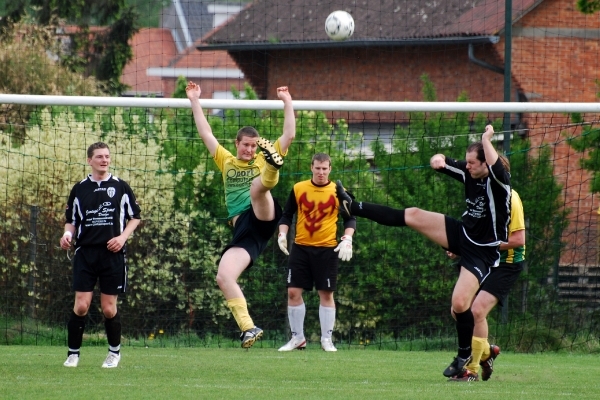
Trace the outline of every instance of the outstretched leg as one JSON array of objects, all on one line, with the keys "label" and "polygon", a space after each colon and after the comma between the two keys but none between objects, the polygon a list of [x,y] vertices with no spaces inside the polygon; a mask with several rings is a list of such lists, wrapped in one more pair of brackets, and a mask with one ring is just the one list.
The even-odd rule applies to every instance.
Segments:
[{"label": "outstretched leg", "polygon": [[448,248],[448,241],[445,226],[445,215],[416,208],[398,209],[371,203],[355,201],[353,196],[344,189],[342,183],[338,180],[336,183],[336,191],[340,204],[340,212],[348,216],[355,216],[369,219],[382,225],[389,226],[407,226],[422,234],[435,243],[445,248]]}]

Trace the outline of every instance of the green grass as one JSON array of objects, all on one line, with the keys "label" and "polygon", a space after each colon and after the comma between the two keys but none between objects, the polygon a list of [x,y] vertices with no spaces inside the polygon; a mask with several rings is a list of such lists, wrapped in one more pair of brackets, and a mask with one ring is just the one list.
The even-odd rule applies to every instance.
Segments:
[{"label": "green grass", "polygon": [[55,346],[1,346],[3,360],[0,366],[0,398],[5,399],[192,399],[252,399],[256,398],[279,399],[293,398],[300,399],[324,398],[331,399],[446,399],[463,397],[493,399],[552,399],[556,398],[597,399],[600,388],[600,363],[597,355],[556,353],[528,354],[501,353],[494,374],[488,382],[459,383],[447,382],[441,373],[454,356],[446,352],[419,352],[360,350],[341,350],[336,353],[325,353],[312,343],[306,351],[279,353],[275,349],[255,348],[248,350],[237,348],[156,348],[124,347],[121,364],[117,369],[105,370],[100,367],[106,354],[106,347],[83,347],[79,368],[64,368],[62,363],[66,357],[66,348]]}]

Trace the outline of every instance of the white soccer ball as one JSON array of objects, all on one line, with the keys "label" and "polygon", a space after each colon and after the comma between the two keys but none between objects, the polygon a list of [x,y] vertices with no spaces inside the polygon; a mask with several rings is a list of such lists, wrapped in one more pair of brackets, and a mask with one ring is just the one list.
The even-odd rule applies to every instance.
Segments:
[{"label": "white soccer ball", "polygon": [[331,39],[336,40],[344,40],[349,38],[353,34],[354,30],[354,21],[352,16],[348,12],[339,10],[331,13],[327,18],[325,24],[325,30],[327,34]]}]

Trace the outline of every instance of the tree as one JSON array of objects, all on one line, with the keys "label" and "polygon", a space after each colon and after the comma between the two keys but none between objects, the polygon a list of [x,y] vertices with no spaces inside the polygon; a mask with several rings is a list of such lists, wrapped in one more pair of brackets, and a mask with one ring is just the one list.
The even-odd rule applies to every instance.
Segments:
[{"label": "tree", "polygon": [[[0,92],[5,93],[56,95],[90,95],[98,92],[99,84],[95,78],[91,77],[87,78],[78,73],[72,71],[59,62],[48,57],[48,53],[59,55],[62,51],[60,44],[54,39],[55,27],[38,25],[22,20],[21,22],[5,26],[5,36],[0,39]],[[25,131],[29,117],[36,106],[3,104],[0,122],[16,141],[20,142],[24,139]]]},{"label": "tree", "polygon": [[[591,193],[600,193],[600,129],[591,124],[583,124],[581,135],[577,137],[568,136],[568,142],[572,148],[579,152],[585,153],[580,160],[580,165],[585,169],[591,172],[593,177],[590,186]],[[575,124],[582,124],[584,121],[582,114],[572,114],[572,119]]]},{"label": "tree", "polygon": [[[580,161],[581,166],[585,169],[592,172],[592,181],[590,185],[590,189],[592,193],[596,193],[600,192],[600,130],[592,125],[583,125],[581,137],[568,137],[568,141],[572,148],[583,153],[587,151],[587,156],[583,156]],[[577,6],[578,10],[585,14],[592,14],[600,11],[600,0],[577,0]],[[580,114],[576,113],[571,115],[573,122],[579,124],[584,122],[584,117]],[[596,86],[600,85],[600,81],[596,80]],[[599,92],[596,97],[600,97]]]},{"label": "tree", "polygon": [[592,14],[600,10],[600,0],[577,0],[577,9],[583,13],[586,14]]},{"label": "tree", "polygon": [[[20,21],[30,15],[35,24],[56,27],[58,19],[77,26],[77,30],[69,34],[70,40],[69,53],[60,54],[62,63],[74,71],[97,77],[103,84],[103,91],[112,94],[119,94],[126,88],[120,81],[123,69],[128,61],[132,58],[132,52],[128,43],[138,29],[136,25],[137,15],[133,6],[126,7],[123,0],[83,0],[75,2],[67,0],[18,0],[7,6],[6,15],[0,22],[0,33],[9,34],[11,25]],[[91,25],[106,25],[106,29],[92,32]],[[54,35],[56,39],[60,39],[60,35],[57,31]]]}]

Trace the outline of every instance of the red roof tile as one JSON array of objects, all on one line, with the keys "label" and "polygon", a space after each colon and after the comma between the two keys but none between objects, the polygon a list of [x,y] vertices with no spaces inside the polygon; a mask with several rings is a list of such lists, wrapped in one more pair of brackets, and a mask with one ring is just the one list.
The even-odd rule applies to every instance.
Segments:
[{"label": "red roof tile", "polygon": [[[340,0],[325,1],[311,0],[257,0],[239,13],[237,16],[206,36],[205,42],[214,44],[304,42],[311,41],[329,41],[324,29],[324,22],[329,13],[338,9],[350,12],[355,20],[355,30],[352,40],[385,39],[432,38],[450,36],[494,35],[504,27],[504,0],[383,0],[377,1],[359,0],[351,2]],[[513,0],[513,20],[519,18],[542,0]]]}]

